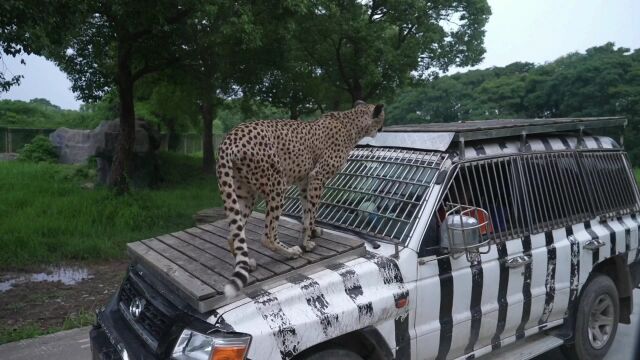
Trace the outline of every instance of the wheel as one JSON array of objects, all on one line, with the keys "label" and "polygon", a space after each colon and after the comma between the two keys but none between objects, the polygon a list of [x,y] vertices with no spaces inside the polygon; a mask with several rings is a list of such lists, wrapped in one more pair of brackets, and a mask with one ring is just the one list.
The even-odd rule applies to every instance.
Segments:
[{"label": "wheel", "polygon": [[343,349],[335,348],[330,348],[332,349],[327,349],[316,352],[304,358],[304,360],[332,360],[336,359],[347,360],[364,360],[359,355],[351,351]]},{"label": "wheel", "polygon": [[563,352],[566,357],[572,360],[601,360],[606,355],[615,337],[618,325],[619,313],[619,299],[616,286],[608,276],[602,275],[597,275],[588,284],[582,295],[576,310],[576,319],[574,333],[574,344],[563,347]]}]

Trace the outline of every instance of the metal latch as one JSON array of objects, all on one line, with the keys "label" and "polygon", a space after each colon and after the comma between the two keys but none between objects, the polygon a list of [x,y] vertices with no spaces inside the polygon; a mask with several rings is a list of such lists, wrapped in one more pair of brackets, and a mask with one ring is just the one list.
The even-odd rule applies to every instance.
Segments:
[{"label": "metal latch", "polygon": [[527,255],[519,255],[506,260],[506,266],[509,268],[515,268],[523,266],[528,264],[532,262],[532,257]]},{"label": "metal latch", "polygon": [[603,241],[599,239],[591,239],[584,244],[583,248],[587,250],[593,251],[598,249],[606,245],[607,244]]}]

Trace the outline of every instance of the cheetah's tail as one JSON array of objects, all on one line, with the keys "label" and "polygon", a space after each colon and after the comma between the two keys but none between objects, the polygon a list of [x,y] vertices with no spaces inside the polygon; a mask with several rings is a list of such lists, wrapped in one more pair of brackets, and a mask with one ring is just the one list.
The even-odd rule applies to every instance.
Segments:
[{"label": "cheetah's tail", "polygon": [[230,158],[229,154],[225,154],[221,149],[217,169],[217,174],[219,187],[221,196],[224,202],[225,211],[230,228],[229,241],[235,251],[235,267],[228,284],[224,288],[225,295],[228,299],[234,297],[240,290],[246,286],[248,280],[250,268],[255,265],[248,256],[247,246],[245,234],[243,226],[242,215],[236,195],[236,186],[233,179],[233,164]]}]

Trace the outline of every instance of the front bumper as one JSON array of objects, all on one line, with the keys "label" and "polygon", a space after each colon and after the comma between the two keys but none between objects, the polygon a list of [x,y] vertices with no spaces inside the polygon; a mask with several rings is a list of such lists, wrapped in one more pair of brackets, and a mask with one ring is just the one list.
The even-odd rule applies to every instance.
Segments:
[{"label": "front bumper", "polygon": [[122,358],[114,345],[112,344],[103,328],[97,324],[90,330],[90,338],[92,357],[93,360],[121,360]]},{"label": "front bumper", "polygon": [[133,330],[119,310],[117,304],[117,298],[115,295],[105,308],[97,313],[97,323],[91,331],[90,336],[92,355],[93,360],[129,360],[138,359],[145,360],[160,359],[151,353],[140,338]]}]

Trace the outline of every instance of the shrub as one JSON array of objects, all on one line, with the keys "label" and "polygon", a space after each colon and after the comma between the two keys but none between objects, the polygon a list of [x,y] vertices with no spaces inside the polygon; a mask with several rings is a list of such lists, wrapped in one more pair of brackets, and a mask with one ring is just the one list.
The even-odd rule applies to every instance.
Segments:
[{"label": "shrub", "polygon": [[20,160],[32,162],[43,162],[52,163],[57,162],[58,156],[53,146],[48,138],[42,135],[38,135],[28,144],[27,144],[19,151],[19,155],[18,159]]}]

